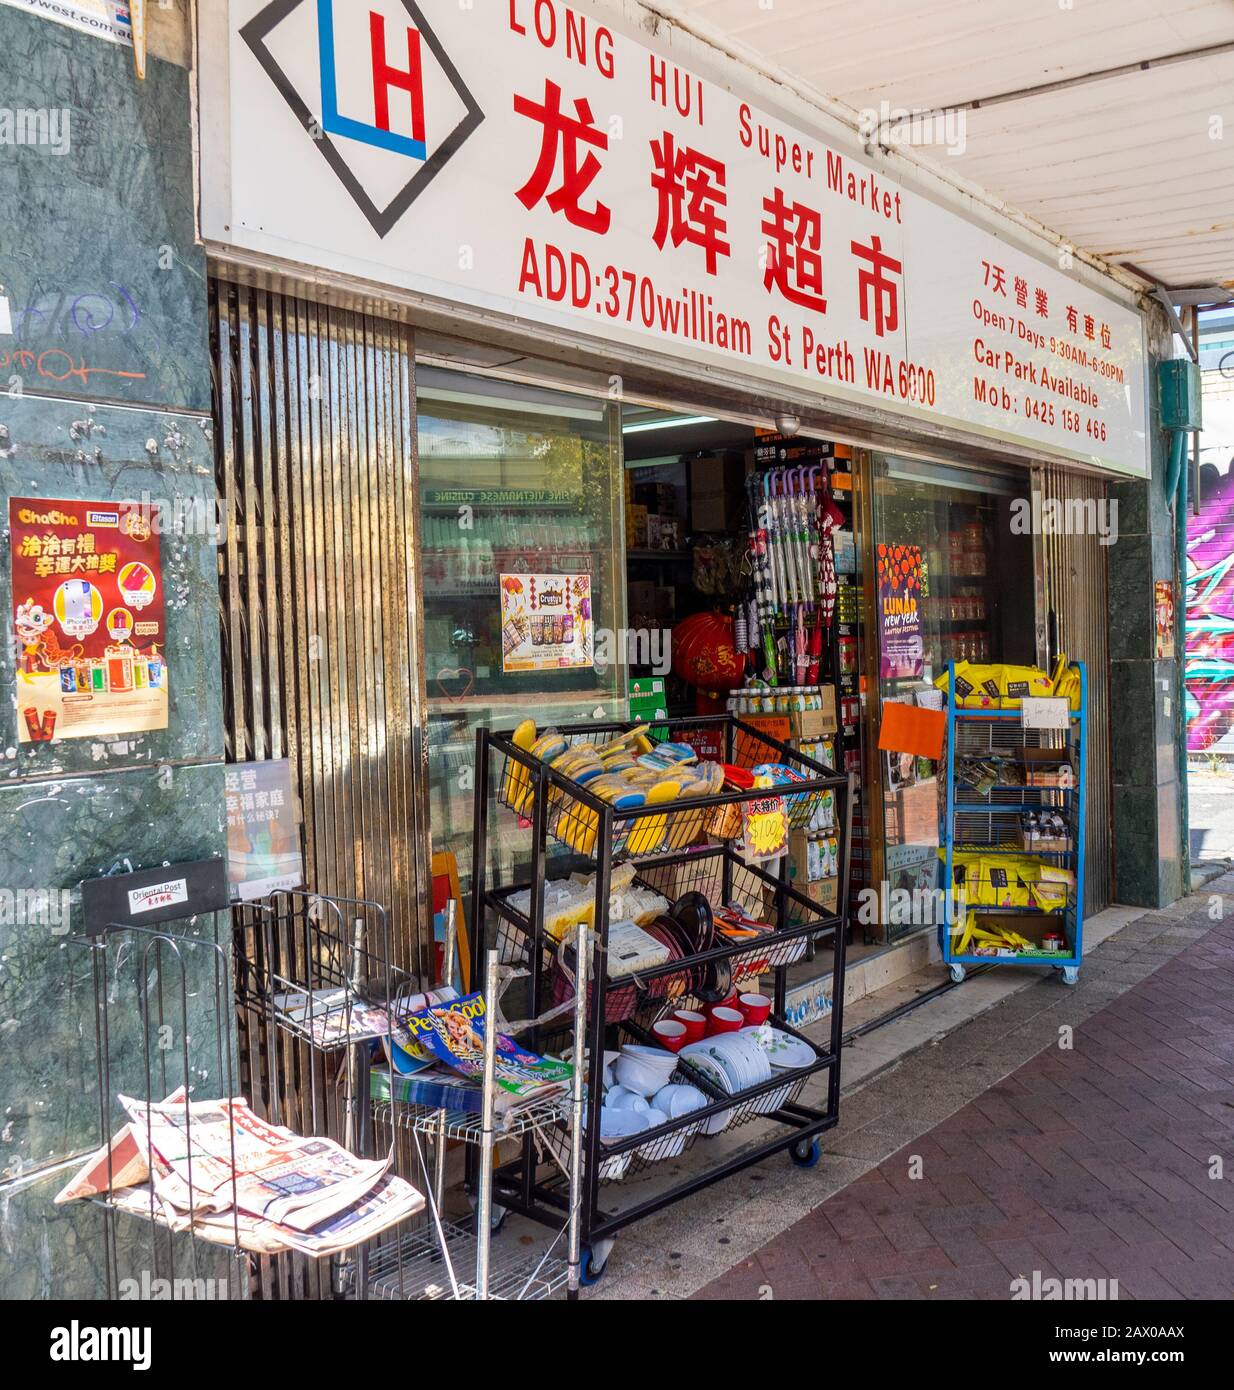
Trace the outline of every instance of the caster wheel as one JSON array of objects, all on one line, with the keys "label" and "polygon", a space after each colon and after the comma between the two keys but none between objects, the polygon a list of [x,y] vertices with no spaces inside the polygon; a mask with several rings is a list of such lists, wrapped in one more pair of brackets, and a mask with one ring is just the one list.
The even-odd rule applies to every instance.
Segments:
[{"label": "caster wheel", "polygon": [[950,965],[950,974],[952,982],[957,985],[963,983],[966,977],[966,970],[963,964],[954,963]]},{"label": "caster wheel", "polygon": [[1073,986],[1077,984],[1078,980],[1079,967],[1075,966],[1062,967],[1061,971],[1064,984],[1068,986]]},{"label": "caster wheel", "polygon": [[603,1277],[614,1242],[610,1240],[598,1242],[594,1247],[585,1247],[581,1254],[580,1283],[581,1287],[590,1287],[596,1285]]},{"label": "caster wheel", "polygon": [[821,1157],[821,1146],[817,1137],[807,1140],[799,1141],[792,1146],[789,1151],[790,1158],[794,1165],[803,1168],[813,1168],[819,1161]]}]

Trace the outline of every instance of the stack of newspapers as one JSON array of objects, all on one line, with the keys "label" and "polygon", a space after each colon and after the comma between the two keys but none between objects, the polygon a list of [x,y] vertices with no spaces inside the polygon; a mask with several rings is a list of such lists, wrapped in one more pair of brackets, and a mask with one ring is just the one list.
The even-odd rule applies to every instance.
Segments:
[{"label": "stack of newspapers", "polygon": [[243,1098],[190,1102],[182,1087],[157,1105],[121,1095],[117,1098],[130,1120],[105,1147],[96,1152],[55,1199],[58,1204],[91,1197],[180,1231],[259,1254],[293,1251],[314,1257],[334,1255],[376,1235],[423,1208],[425,1199],[413,1186],[389,1171],[390,1159],[362,1160],[327,1138],[305,1138],[260,1119]]}]

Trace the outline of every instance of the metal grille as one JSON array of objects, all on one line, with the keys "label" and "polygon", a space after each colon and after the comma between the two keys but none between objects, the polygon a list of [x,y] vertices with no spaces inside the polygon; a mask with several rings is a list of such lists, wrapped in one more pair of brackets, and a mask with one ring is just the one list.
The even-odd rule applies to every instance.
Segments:
[{"label": "metal grille", "polygon": [[[1108,680],[1108,606],[1106,549],[1089,529],[1079,533],[1038,535],[1038,660],[1048,668],[1059,650],[1088,664],[1088,715],[1085,915],[1089,915],[1109,905],[1111,890],[1111,773]],[[1050,467],[1034,468],[1031,487],[1041,494],[1043,507],[1048,500],[1085,504],[1088,515],[1107,495],[1102,479]]]},{"label": "metal grille", "polygon": [[[322,894],[373,899],[390,910],[392,964],[416,974],[431,966],[422,660],[418,608],[419,519],[413,340],[408,326],[265,290],[212,279],[210,301],[218,490],[228,507],[229,527],[219,566],[228,760],[289,759],[302,810],[306,883]],[[299,1131],[341,1135],[340,1077],[285,1033],[267,1038],[264,1020],[243,1012],[239,1020],[242,1080],[253,1101]],[[267,1296],[328,1295],[328,1262],[261,1261],[261,1291]]]}]

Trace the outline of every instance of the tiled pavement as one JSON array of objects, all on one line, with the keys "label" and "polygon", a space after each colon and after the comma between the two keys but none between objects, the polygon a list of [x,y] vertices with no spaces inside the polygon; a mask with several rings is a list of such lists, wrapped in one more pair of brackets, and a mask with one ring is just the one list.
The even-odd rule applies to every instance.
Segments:
[{"label": "tiled pavement", "polygon": [[[1210,920],[1208,892],[1169,913],[1145,915],[1107,942],[1084,968],[1077,997],[1048,981],[1025,991],[872,1084],[840,1108],[849,1120],[868,1119],[840,1137],[839,1152],[859,1157],[896,1138],[896,1151],[702,1288],[704,1298],[1009,1298],[1016,1278],[1116,1279],[1122,1299],[1234,1297],[1234,924]],[[1038,1053],[907,1144],[893,1127],[927,1115],[966,1073],[998,1065],[1007,1011],[1025,1016]],[[1083,1017],[1084,973],[1110,1001]],[[1045,990],[1053,990],[1056,1006],[1032,1013]],[[1212,886],[1230,893],[1229,877]]]},{"label": "tiled pavement", "polygon": [[[839,1126],[823,1136],[824,1159],[812,1171],[795,1170],[778,1155],[622,1231],[594,1299],[754,1296],[769,1284],[774,1295],[938,1297],[979,1280],[988,1297],[1009,1297],[1009,1279],[1066,1258],[1068,1243],[1084,1227],[1109,1263],[1138,1237],[1145,1255],[1119,1282],[1124,1296],[1188,1284],[1205,1261],[1234,1263],[1228,1226],[1220,1224],[1234,1189],[1234,1120],[1229,1002],[1233,1000],[1230,929],[1208,915],[1215,900],[1234,922],[1234,874],[1163,911],[1133,916],[1086,957],[1077,986],[1067,989],[1050,973],[1028,975],[1033,982],[937,1040],[920,1020],[950,1012],[953,999],[993,978],[984,976],[846,1049],[845,1064],[852,1076],[897,1033],[911,1031],[930,1040],[844,1095]],[[1165,1161],[1204,1163],[1211,1153],[1224,1154],[1230,1175],[1221,1187],[1190,1168],[1191,1181]],[[1162,1234],[1151,1221],[1186,1183],[1187,1200],[1171,1203],[1177,1232]],[[906,1154],[925,1158],[924,1179],[909,1185]],[[1058,1050],[1059,1028],[1073,1027],[1077,1047],[1067,1056]],[[1159,986],[1184,1004],[1162,1006],[1151,992]],[[1193,1065],[1197,1048],[1213,1054],[1206,1066]],[[1177,1255],[1183,1259],[1170,1281],[1163,1269]],[[889,1271],[877,1261],[905,1257]],[[1036,1262],[1007,1272],[1028,1255]]]}]

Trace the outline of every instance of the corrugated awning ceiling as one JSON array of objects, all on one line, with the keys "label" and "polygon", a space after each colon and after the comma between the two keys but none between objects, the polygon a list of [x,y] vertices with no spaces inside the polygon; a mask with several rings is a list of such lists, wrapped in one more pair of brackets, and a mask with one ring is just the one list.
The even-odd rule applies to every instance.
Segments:
[{"label": "corrugated awning ceiling", "polygon": [[965,109],[962,149],[921,148],[918,153],[1018,208],[1084,250],[1174,287],[1234,283],[1234,0],[1076,0],[1066,9],[1056,0],[863,0],[777,0],[766,8],[752,0],[670,0],[657,6],[703,35],[757,59],[808,89],[858,110],[877,110],[883,101],[900,110]]}]

